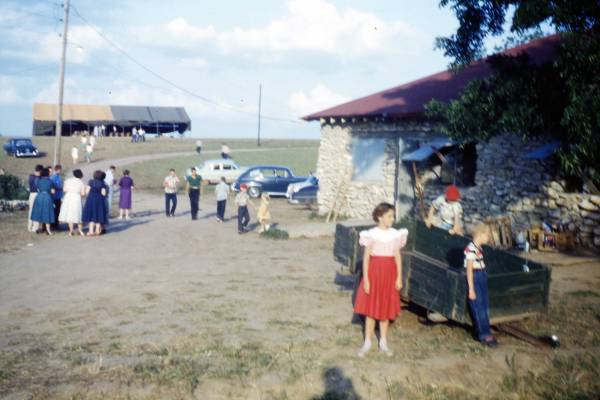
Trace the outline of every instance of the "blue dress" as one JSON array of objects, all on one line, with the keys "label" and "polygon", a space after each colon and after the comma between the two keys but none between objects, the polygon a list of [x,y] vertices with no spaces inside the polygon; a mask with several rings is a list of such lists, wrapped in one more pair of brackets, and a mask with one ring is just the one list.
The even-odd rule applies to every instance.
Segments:
[{"label": "blue dress", "polygon": [[105,196],[102,195],[101,191],[105,186],[104,181],[94,179],[89,181],[90,191],[86,200],[82,215],[82,222],[86,223],[91,222],[103,224],[107,224],[107,212]]},{"label": "blue dress", "polygon": [[38,194],[35,198],[31,215],[31,220],[46,224],[51,224],[55,223],[54,205],[51,190],[54,187],[52,182],[48,177],[43,177],[38,180],[37,184]]}]

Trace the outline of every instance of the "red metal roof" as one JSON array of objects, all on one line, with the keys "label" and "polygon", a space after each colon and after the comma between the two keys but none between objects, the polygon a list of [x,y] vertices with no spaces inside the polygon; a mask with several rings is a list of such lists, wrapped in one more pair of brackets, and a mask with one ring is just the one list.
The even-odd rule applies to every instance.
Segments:
[{"label": "red metal roof", "polygon": [[[395,118],[418,117],[423,116],[425,105],[431,100],[448,101],[458,98],[460,93],[469,82],[473,80],[483,78],[491,74],[492,70],[486,58],[473,63],[459,72],[444,71],[389,89],[364,97],[303,117],[306,120],[316,120],[321,118],[338,117],[357,117],[382,116]],[[524,53],[528,54],[532,61],[539,64],[551,60],[554,56],[556,48],[560,40],[559,35],[551,35],[504,51],[499,54],[514,56]]]}]

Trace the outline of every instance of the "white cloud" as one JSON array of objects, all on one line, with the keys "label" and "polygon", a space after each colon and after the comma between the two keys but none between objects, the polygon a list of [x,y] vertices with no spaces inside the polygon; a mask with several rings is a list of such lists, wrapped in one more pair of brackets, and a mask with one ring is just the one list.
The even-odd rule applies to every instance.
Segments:
[{"label": "white cloud", "polygon": [[[69,44],[67,48],[68,61],[78,64],[83,64],[87,63],[91,60],[94,51],[107,46],[101,37],[91,27],[86,26],[77,25],[70,27],[67,38]],[[44,36],[39,44],[39,51],[34,56],[44,60],[59,60],[62,49],[62,38],[52,32]]]},{"label": "white cloud", "polygon": [[18,92],[12,80],[13,78],[5,76],[0,76],[0,86],[3,90],[0,90],[0,104],[7,105],[20,105],[27,104],[27,100],[22,97]]},{"label": "white cloud", "polygon": [[297,116],[304,116],[314,112],[334,106],[349,101],[348,98],[340,94],[334,92],[327,87],[321,84],[318,84],[307,93],[301,91],[292,93],[289,98],[289,105]]},{"label": "white cloud", "polygon": [[[8,49],[4,49],[0,51],[1,56],[22,59],[35,63],[54,62],[58,63],[61,55],[62,47],[62,39],[56,32],[42,33],[20,29],[9,33],[13,38],[12,42],[19,43],[18,48]],[[98,50],[107,48],[108,46],[98,34],[90,26],[75,25],[70,27],[68,35],[67,57],[68,63],[83,64],[87,64],[92,60],[94,53]]]},{"label": "white cloud", "polygon": [[[124,80],[115,80],[103,86],[111,89],[105,90],[93,90],[86,86],[85,79],[75,78],[67,78],[65,82],[65,103],[96,104],[157,106],[184,107],[191,116],[204,119],[208,118],[225,121],[238,120],[248,121],[256,111],[255,105],[235,106],[236,109],[240,109],[250,114],[250,118],[245,114],[229,111],[222,107],[215,106],[176,90],[170,90],[140,86]],[[43,102],[56,103],[58,94],[58,83],[55,81],[40,91],[30,102]],[[215,99],[218,103],[227,106],[233,106],[224,99]]]},{"label": "white cloud", "polygon": [[184,57],[179,60],[181,65],[185,67],[198,68],[205,68],[209,66],[209,64],[207,60],[203,58],[199,57],[192,57],[186,58]]},{"label": "white cloud", "polygon": [[195,26],[182,17],[172,20],[158,29],[154,26],[133,30],[140,40],[157,45],[175,47],[192,50],[202,45],[213,45],[222,52],[227,53],[249,50],[275,52],[306,50],[348,55],[387,51],[391,48],[412,49],[422,36],[419,32],[408,24],[401,21],[387,22],[372,13],[363,12],[350,8],[341,10],[325,0],[289,0],[287,4],[287,14],[273,20],[265,26],[250,28],[235,27],[227,31],[219,31],[212,26]]}]

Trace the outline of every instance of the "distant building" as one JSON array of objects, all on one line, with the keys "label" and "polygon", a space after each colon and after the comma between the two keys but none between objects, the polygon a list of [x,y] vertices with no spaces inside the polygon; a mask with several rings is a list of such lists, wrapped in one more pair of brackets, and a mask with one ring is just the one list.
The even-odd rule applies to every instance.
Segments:
[{"label": "distant building", "polygon": [[[134,128],[142,128],[149,134],[158,134],[174,132],[183,133],[191,129],[191,120],[183,107],[126,106],[107,105],[64,104],[63,109],[63,116],[62,135],[66,136],[85,131],[91,133],[95,131],[105,135],[129,136]],[[35,103],[33,107],[33,136],[54,135],[57,113],[57,104]]]},{"label": "distant building", "polygon": [[[585,207],[594,210],[591,218],[571,205],[582,201],[581,193],[566,193],[564,182],[554,181],[556,165],[552,156],[557,146],[544,138],[524,143],[518,135],[499,135],[485,143],[454,143],[440,133],[439,124],[425,117],[425,105],[431,100],[448,101],[458,98],[461,92],[470,81],[488,76],[493,72],[485,58],[456,73],[445,71],[306,116],[304,120],[321,122],[321,139],[316,172],[321,183],[318,198],[319,212],[326,213],[336,204],[335,208],[340,214],[355,218],[368,218],[375,205],[384,200],[396,205],[398,217],[415,214],[419,203],[415,200],[414,169],[425,185],[425,202],[442,193],[444,184],[455,183],[462,189],[466,223],[479,221],[489,216],[510,214],[519,226],[535,225],[542,220],[565,223],[577,232],[581,243],[600,245],[600,232],[594,236],[592,223],[600,221],[600,209],[593,204]],[[553,60],[560,37],[553,35],[501,52],[508,57],[526,53],[533,62],[540,64]],[[546,195],[552,185],[550,192],[555,198]]]}]

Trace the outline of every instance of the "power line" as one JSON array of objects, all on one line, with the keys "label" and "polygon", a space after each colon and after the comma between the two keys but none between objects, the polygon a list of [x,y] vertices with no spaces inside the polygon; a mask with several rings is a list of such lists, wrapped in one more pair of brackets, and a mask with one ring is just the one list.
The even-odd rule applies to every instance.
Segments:
[{"label": "power line", "polygon": [[[72,8],[75,13],[81,20],[98,34],[105,41],[132,62],[158,79],[189,95],[214,106],[219,107],[234,112],[251,116],[256,117],[256,113],[237,108],[226,104],[221,103],[193,92],[179,85],[167,78],[163,76],[141,63],[121,47],[109,38],[84,18],[76,7],[73,4]],[[279,117],[266,115],[262,115],[261,118],[270,120],[301,124],[304,121],[283,117]]]}]

